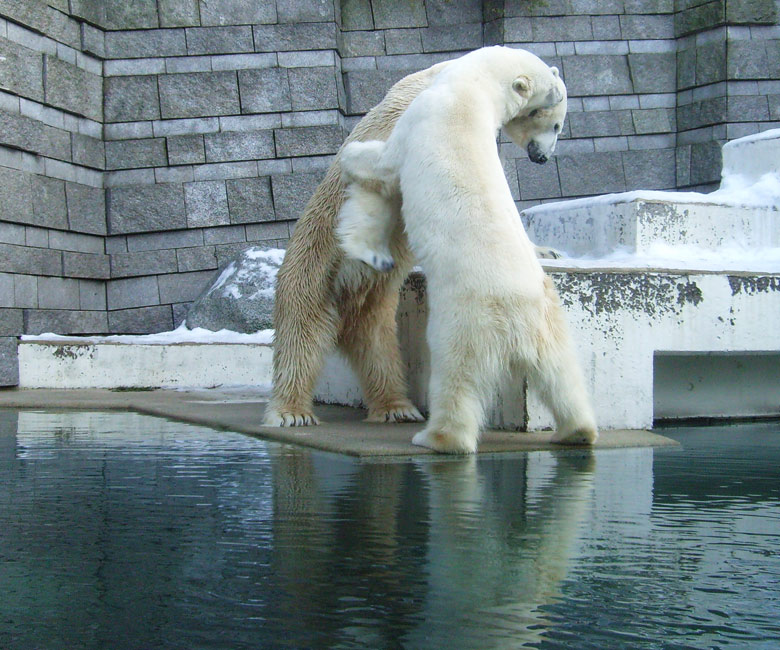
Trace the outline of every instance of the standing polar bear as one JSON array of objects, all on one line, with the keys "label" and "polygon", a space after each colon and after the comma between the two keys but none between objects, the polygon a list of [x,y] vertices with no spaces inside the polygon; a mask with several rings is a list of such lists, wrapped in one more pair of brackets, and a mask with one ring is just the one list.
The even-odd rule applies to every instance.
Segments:
[{"label": "standing polar bear", "polygon": [[447,453],[474,453],[485,418],[485,408],[503,375],[508,373],[518,382],[526,375],[553,413],[558,429],[552,441],[573,444],[592,444],[597,438],[595,421],[556,292],[537,259],[534,248],[523,229],[497,153],[495,137],[500,128],[523,116],[544,112],[556,116],[551,133],[528,146],[532,159],[546,158],[555,143],[566,109],[565,88],[556,71],[528,52],[499,47],[479,49],[451,63],[413,100],[386,141],[353,142],[345,146],[341,156],[342,175],[350,184],[337,232],[345,250],[380,269],[393,268],[392,247],[382,243],[396,226],[397,197],[401,196],[401,213],[411,249],[427,275],[429,306],[427,338],[431,354],[430,415],[428,425],[414,437],[413,443]]},{"label": "standing polar bear", "polygon": [[[289,242],[284,261],[278,275],[274,312],[273,394],[265,413],[265,424],[271,426],[305,426],[319,423],[313,411],[313,391],[327,354],[336,347],[345,355],[360,381],[370,421],[388,422],[419,421],[423,419],[408,398],[403,366],[397,338],[396,316],[400,287],[412,268],[413,260],[400,217],[390,222],[388,253],[394,263],[389,271],[377,271],[353,256],[346,255],[336,239],[336,219],[345,197],[339,153],[306,207]],[[384,99],[356,125],[346,142],[387,139],[396,123],[412,101],[436,79],[452,62],[444,62],[403,78],[390,89]],[[554,146],[562,118],[557,111],[528,109],[505,126],[515,143],[528,149],[530,158],[538,163],[544,162]]]}]

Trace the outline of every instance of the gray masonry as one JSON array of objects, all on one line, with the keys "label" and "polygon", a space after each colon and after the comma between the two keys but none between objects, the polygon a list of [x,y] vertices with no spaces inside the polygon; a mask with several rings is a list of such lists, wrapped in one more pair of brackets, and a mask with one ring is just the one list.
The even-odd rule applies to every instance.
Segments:
[{"label": "gray masonry", "polygon": [[20,334],[146,333],[170,329],[183,321],[188,307],[220,266],[249,245],[284,246],[305,204],[349,130],[402,76],[483,45],[500,44],[528,48],[560,69],[570,92],[569,113],[557,157],[544,166],[532,165],[520,149],[504,139],[499,143],[505,172],[520,209],[543,201],[634,189],[711,189],[717,186],[722,142],[780,125],[780,31],[777,0],[329,0],[137,0],[0,0],[0,386],[17,383],[16,342]]}]

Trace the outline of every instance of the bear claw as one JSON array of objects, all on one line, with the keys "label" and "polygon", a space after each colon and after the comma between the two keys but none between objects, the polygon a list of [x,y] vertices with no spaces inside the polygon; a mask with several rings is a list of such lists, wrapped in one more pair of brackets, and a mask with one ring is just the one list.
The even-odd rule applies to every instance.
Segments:
[{"label": "bear claw", "polygon": [[309,412],[276,411],[267,413],[264,418],[264,423],[267,426],[282,427],[294,427],[319,425],[320,421],[313,413]]}]

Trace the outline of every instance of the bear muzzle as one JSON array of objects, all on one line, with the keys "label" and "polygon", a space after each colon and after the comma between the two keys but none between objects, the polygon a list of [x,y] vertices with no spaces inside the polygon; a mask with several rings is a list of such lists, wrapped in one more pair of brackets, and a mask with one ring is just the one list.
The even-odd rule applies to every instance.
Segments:
[{"label": "bear muzzle", "polygon": [[539,164],[543,164],[547,162],[549,158],[548,154],[543,150],[537,142],[532,140],[527,147],[527,152],[529,157],[532,162]]}]

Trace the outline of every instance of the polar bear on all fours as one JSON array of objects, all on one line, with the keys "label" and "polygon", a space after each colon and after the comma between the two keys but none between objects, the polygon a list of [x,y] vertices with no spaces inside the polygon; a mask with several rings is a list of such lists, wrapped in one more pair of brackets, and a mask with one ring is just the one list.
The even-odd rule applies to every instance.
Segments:
[{"label": "polar bear on all fours", "polygon": [[[398,121],[388,141],[353,142],[345,146],[341,158],[343,179],[349,183],[346,201],[340,213],[337,234],[346,253],[384,270],[394,265],[384,241],[400,208],[411,249],[427,275],[429,308],[427,338],[431,354],[430,411],[428,425],[412,439],[415,444],[450,453],[473,453],[476,449],[486,410],[501,378],[508,373],[519,382],[525,376],[551,410],[558,427],[552,441],[569,444],[592,444],[597,438],[595,420],[555,289],[536,258],[534,248],[523,228],[500,163],[494,138],[503,125],[511,137],[520,132],[532,160],[543,163],[553,150],[566,112],[565,87],[556,70],[529,52],[497,46],[477,50],[451,63],[416,97]],[[542,112],[549,114],[549,131],[529,137],[521,122]]]}]

